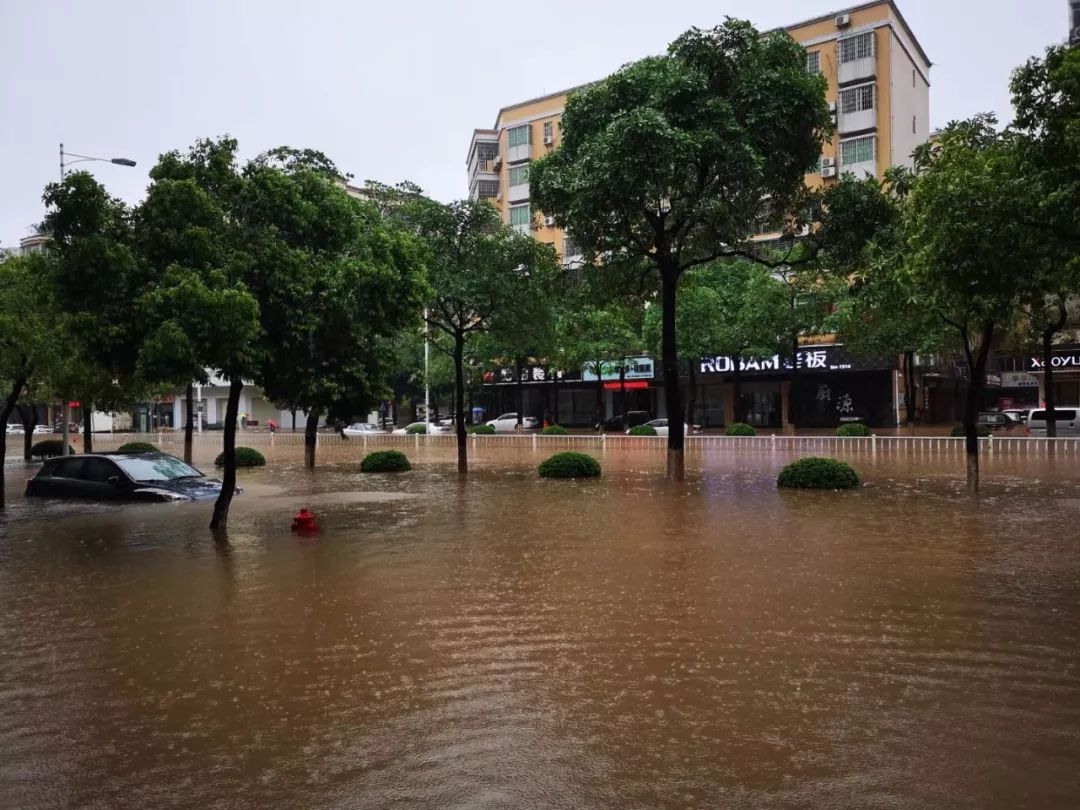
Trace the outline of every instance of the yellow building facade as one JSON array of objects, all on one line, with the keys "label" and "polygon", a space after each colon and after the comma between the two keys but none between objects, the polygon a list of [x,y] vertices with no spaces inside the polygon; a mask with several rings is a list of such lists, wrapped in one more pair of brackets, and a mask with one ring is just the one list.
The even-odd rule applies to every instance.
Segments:
[{"label": "yellow building facade", "polygon": [[[807,70],[819,73],[827,79],[826,98],[834,112],[836,134],[822,145],[820,164],[806,178],[811,187],[833,182],[843,173],[880,176],[892,165],[911,164],[911,152],[929,137],[929,60],[894,2],[869,2],[788,26],[783,29],[807,50]],[[469,193],[474,198],[491,200],[499,209],[505,223],[554,246],[567,262],[579,252],[552,223],[530,205],[528,175],[530,162],[559,146],[560,122],[567,98],[577,87],[500,108],[493,129],[474,129],[467,158]]]}]

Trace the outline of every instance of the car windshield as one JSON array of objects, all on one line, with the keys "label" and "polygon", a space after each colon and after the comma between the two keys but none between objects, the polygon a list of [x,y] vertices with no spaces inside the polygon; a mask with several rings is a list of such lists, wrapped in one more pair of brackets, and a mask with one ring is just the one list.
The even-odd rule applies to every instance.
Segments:
[{"label": "car windshield", "polygon": [[155,457],[134,457],[115,460],[118,465],[129,477],[138,482],[159,481],[168,481],[189,478],[202,477],[200,472],[179,459],[169,456],[157,456]]}]

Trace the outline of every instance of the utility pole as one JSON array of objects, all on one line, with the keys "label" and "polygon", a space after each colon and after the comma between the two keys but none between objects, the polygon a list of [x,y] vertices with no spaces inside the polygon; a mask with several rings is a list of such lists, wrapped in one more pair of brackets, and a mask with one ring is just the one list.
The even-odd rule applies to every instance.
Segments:
[{"label": "utility pole", "polygon": [[425,435],[430,431],[430,394],[429,371],[429,327],[427,319],[428,315],[428,311],[425,307],[423,311],[424,327],[424,352],[425,374]]}]

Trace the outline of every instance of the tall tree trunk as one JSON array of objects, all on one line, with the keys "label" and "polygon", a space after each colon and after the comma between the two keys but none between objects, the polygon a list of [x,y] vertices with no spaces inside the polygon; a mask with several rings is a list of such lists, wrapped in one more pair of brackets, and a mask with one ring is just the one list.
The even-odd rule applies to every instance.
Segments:
[{"label": "tall tree trunk", "polygon": [[1044,370],[1044,380],[1046,419],[1046,437],[1057,437],[1055,410],[1056,399],[1054,389],[1054,375],[1052,359],[1052,346],[1053,336],[1064,327],[1067,320],[1067,312],[1063,303],[1059,309],[1059,319],[1042,332],[1042,347]]},{"label": "tall tree trunk", "polygon": [[304,463],[305,469],[314,469],[316,460],[317,436],[318,423],[321,414],[318,409],[313,408],[307,412],[305,423],[304,442]]},{"label": "tall tree trunk", "polygon": [[240,397],[243,387],[243,381],[238,373],[230,381],[223,434],[223,481],[220,493],[215,503],[210,527],[222,540],[227,530],[228,515],[236,484],[236,466],[235,447],[236,427]]},{"label": "tall tree trunk", "polygon": [[732,376],[733,384],[732,390],[733,402],[733,418],[736,423],[746,422],[745,406],[743,400],[741,386],[742,381],[741,368],[741,358],[738,354],[732,358],[733,362],[733,372]]},{"label": "tall tree trunk", "polygon": [[605,397],[602,377],[603,369],[603,361],[597,361],[595,365],[597,381],[596,379],[595,399],[597,430],[603,432],[604,422],[604,411]]},{"label": "tall tree trunk", "polygon": [[5,508],[5,484],[3,472],[6,460],[7,444],[7,427],[9,418],[27,381],[29,374],[18,376],[14,381],[0,409],[0,509]]},{"label": "tall tree trunk", "polygon": [[517,427],[519,431],[523,430],[524,387],[523,374],[523,358],[517,357],[515,362],[517,381],[516,385],[517,403],[516,407],[517,417]]},{"label": "tall tree trunk", "polygon": [[455,334],[453,353],[454,373],[454,409],[456,413],[454,418],[457,447],[457,462],[459,474],[466,474],[468,470],[467,445],[467,435],[465,423],[465,392],[464,369],[464,337],[459,334]]},{"label": "tall tree trunk", "polygon": [[793,433],[796,429],[799,418],[796,401],[797,380],[799,372],[798,365],[798,333],[792,334],[791,351],[791,375],[789,389],[788,416],[789,427]]},{"label": "tall tree trunk", "polygon": [[904,351],[902,362],[902,373],[905,397],[905,420],[908,426],[914,427],[916,421],[917,403],[917,394],[915,382],[914,350]]},{"label": "tall tree trunk", "polygon": [[983,325],[980,333],[978,349],[973,353],[967,334],[963,334],[965,356],[967,361],[970,379],[966,399],[964,416],[967,487],[970,494],[977,494],[979,485],[979,466],[977,420],[985,384],[985,372],[995,325],[991,322]]},{"label": "tall tree trunk", "polygon": [[662,329],[662,369],[665,394],[666,414],[669,426],[668,432],[666,478],[681,482],[685,477],[684,438],[684,423],[680,417],[683,412],[681,397],[676,338],[676,297],[680,270],[668,256],[661,265]]},{"label": "tall tree trunk", "polygon": [[16,405],[16,409],[20,415],[21,420],[24,427],[23,440],[23,455],[24,461],[28,462],[32,460],[31,451],[33,444],[33,440],[34,430],[38,424],[37,419],[37,409],[32,405]]},{"label": "tall tree trunk", "polygon": [[691,427],[696,423],[694,419],[697,401],[696,364],[698,361],[692,358],[688,362],[688,400],[686,421]]},{"label": "tall tree trunk", "polygon": [[193,441],[195,416],[194,411],[194,384],[188,383],[185,396],[186,402],[186,414],[184,430],[184,459],[189,465],[193,463]]},{"label": "tall tree trunk", "polygon": [[295,434],[297,427],[297,410],[294,406],[289,410],[291,410],[292,430]]},{"label": "tall tree trunk", "polygon": [[83,402],[83,453],[93,453],[93,446],[92,421],[93,407],[93,403]]}]

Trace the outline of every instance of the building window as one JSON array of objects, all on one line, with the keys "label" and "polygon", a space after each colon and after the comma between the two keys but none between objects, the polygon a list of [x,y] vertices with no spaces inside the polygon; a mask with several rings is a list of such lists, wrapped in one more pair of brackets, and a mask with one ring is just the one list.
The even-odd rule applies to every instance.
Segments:
[{"label": "building window", "polygon": [[479,180],[477,188],[477,196],[482,199],[495,198],[499,192],[499,182],[496,180]]},{"label": "building window", "polygon": [[507,138],[508,147],[512,147],[525,145],[531,142],[530,134],[531,129],[528,124],[508,129]]},{"label": "building window", "polygon": [[874,84],[868,84],[840,91],[840,105],[842,114],[851,114],[856,112],[874,109]]},{"label": "building window", "polygon": [[529,165],[513,166],[509,168],[509,186],[515,186],[522,185],[527,183],[529,178]]},{"label": "building window", "polygon": [[527,203],[523,205],[510,206],[509,211],[509,218],[511,226],[527,225],[531,224],[531,218],[530,207]]},{"label": "building window", "polygon": [[579,256],[583,254],[582,249],[572,241],[569,237],[565,237],[563,244],[563,259],[575,256]]},{"label": "building window", "polygon": [[821,72],[820,67],[820,51],[815,51],[806,53],[806,69],[809,74],[818,74]]},{"label": "building window", "polygon": [[876,136],[866,136],[841,142],[841,165],[847,165],[866,162],[875,160]]},{"label": "building window", "polygon": [[840,63],[846,63],[874,56],[874,34],[872,31],[839,40],[838,45]]},{"label": "building window", "polygon": [[498,144],[490,142],[482,142],[477,144],[477,157],[480,162],[492,161],[498,154]]},{"label": "building window", "polygon": [[543,123],[543,136],[546,143],[550,142],[553,137],[553,122],[549,121]]}]

